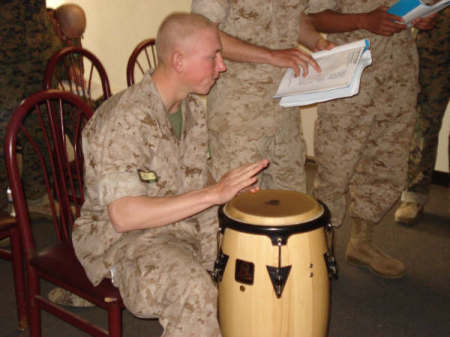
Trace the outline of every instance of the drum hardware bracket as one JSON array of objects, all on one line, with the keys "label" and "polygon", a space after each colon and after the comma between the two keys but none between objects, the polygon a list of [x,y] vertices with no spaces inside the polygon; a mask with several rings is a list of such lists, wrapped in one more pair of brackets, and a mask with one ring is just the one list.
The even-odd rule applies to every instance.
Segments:
[{"label": "drum hardware bracket", "polygon": [[338,273],[336,260],[334,256],[328,252],[327,251],[324,255],[325,262],[327,267],[328,273],[329,278],[336,279],[334,280],[338,279]]},{"label": "drum hardware bracket", "polygon": [[292,266],[281,267],[282,262],[281,259],[281,248],[283,244],[283,238],[279,237],[277,240],[278,252],[278,267],[266,266],[276,294],[277,298],[280,298],[281,296],[289,275]]},{"label": "drum hardware bracket", "polygon": [[329,222],[325,227],[327,235],[326,241],[327,243],[327,251],[324,255],[324,257],[328,272],[328,275],[330,279],[338,279],[338,272],[337,263],[334,252],[335,232],[335,228],[337,228],[330,223],[332,222]]},{"label": "drum hardware bracket", "polygon": [[220,248],[218,256],[215,262],[214,269],[214,270],[212,274],[213,279],[217,282],[221,282],[222,280],[224,271],[229,258],[229,256],[223,253],[221,249]]}]

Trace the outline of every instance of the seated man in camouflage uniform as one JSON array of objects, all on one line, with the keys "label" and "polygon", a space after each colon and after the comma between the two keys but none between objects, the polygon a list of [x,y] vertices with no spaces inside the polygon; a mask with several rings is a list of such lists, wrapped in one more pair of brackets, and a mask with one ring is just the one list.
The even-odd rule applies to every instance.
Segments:
[{"label": "seated man in camouflage uniform", "polygon": [[83,131],[83,149],[85,157],[85,191],[86,199],[73,231],[73,241],[76,253],[92,283],[97,286],[103,278],[110,278],[119,289],[126,307],[135,315],[142,318],[158,316],[165,331],[164,336],[179,337],[197,336],[208,337],[221,336],[217,319],[217,289],[207,270],[212,268],[216,254],[217,206],[227,202],[243,189],[255,189],[256,175],[269,164],[266,159],[231,170],[216,183],[208,184],[208,138],[204,105],[193,93],[207,94],[221,72],[225,71],[218,30],[214,24],[200,15],[179,13],[171,15],[164,20],[157,35],[158,66],[151,75],[147,75],[141,82],[110,98],[98,109]]}]

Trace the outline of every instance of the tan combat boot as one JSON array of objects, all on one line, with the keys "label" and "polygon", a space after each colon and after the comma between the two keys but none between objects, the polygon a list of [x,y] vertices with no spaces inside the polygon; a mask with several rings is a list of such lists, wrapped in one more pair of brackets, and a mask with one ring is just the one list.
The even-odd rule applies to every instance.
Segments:
[{"label": "tan combat boot", "polygon": [[96,305],[62,288],[54,288],[49,292],[48,297],[51,302],[61,305],[75,307],[92,307]]},{"label": "tan combat boot", "polygon": [[395,222],[400,223],[411,225],[412,224],[416,221],[418,217],[423,211],[423,207],[421,204],[413,202],[402,202],[400,206],[397,209],[394,216],[395,220]]},{"label": "tan combat boot", "polygon": [[384,278],[402,278],[405,274],[405,267],[402,262],[389,256],[376,247],[372,243],[372,232],[376,224],[357,218],[351,218],[351,223],[352,227],[350,240],[347,246],[346,255],[346,261],[351,264],[368,268],[377,275]]}]

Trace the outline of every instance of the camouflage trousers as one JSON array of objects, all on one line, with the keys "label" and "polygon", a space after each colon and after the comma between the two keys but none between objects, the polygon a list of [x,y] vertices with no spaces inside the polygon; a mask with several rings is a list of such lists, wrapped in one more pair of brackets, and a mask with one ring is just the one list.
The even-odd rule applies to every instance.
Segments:
[{"label": "camouflage trousers", "polygon": [[432,176],[436,160],[439,133],[450,95],[449,65],[450,55],[450,9],[446,9],[437,19],[435,28],[430,31],[418,32],[417,41],[420,63],[419,79],[421,88],[418,99],[417,118],[413,140],[411,144],[408,167],[408,183],[407,190],[402,193],[402,201],[409,202],[414,202],[424,205],[427,199],[432,180]]},{"label": "camouflage trousers", "polygon": [[[315,157],[318,167],[314,182],[313,195],[325,203],[331,211],[333,224],[338,227],[343,223],[349,203],[349,216],[378,223],[400,196],[406,182],[408,150],[414,124],[416,99],[415,88],[404,88],[407,94],[396,93],[403,99],[397,101],[380,93],[376,103],[369,95],[378,96],[368,90],[353,98],[332,101],[319,106],[315,129]],[[385,90],[386,94],[395,95],[395,91]]]},{"label": "camouflage trousers", "polygon": [[[9,121],[14,111],[19,105],[23,99],[35,92],[42,90],[42,80],[40,77],[38,80],[29,74],[21,73],[17,71],[13,72],[10,69],[6,72],[12,72],[0,78],[0,136],[2,140],[2,145],[0,148],[0,205],[6,204],[6,188],[8,185],[8,181],[4,158],[4,154],[3,143]],[[27,198],[36,198],[40,196],[45,192],[44,181],[42,177],[39,173],[38,165],[38,158],[34,156],[31,147],[23,147],[24,154],[28,159],[24,161],[22,180]],[[28,132],[34,133],[37,129],[32,126],[39,122],[33,115],[26,119],[26,124],[31,127]],[[18,144],[24,143],[19,137]],[[7,80],[14,76],[14,81]]]},{"label": "camouflage trousers", "polygon": [[263,189],[280,189],[295,190],[301,192],[306,192],[306,178],[304,166],[305,162],[305,147],[300,124],[300,112],[285,112],[291,114],[293,118],[286,118],[273,135],[261,136],[260,131],[253,135],[251,130],[240,130],[230,129],[217,132],[209,129],[209,145],[211,153],[211,171],[217,182],[225,173],[246,163],[254,162],[266,158],[270,160],[270,165],[258,177],[258,184]]},{"label": "camouflage trousers", "polygon": [[208,223],[203,222],[202,226],[206,229],[195,238],[189,233],[178,230],[169,230],[154,237],[143,234],[138,231],[129,236],[127,240],[118,248],[116,260],[112,269],[112,281],[119,289],[125,305],[135,316],[142,318],[149,318],[157,316],[164,329],[164,337],[221,337],[217,316],[217,288],[207,270],[212,270],[217,250],[216,234],[217,230],[216,214]]}]

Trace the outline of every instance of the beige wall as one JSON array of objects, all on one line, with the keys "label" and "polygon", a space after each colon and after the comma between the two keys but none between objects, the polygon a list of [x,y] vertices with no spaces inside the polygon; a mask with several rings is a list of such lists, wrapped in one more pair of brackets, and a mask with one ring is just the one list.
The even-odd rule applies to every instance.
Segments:
[{"label": "beige wall", "polygon": [[190,11],[191,0],[87,0],[47,0],[47,6],[56,7],[62,3],[76,3],[85,9],[87,20],[87,27],[82,44],[100,59],[108,74],[113,92],[118,92],[126,87],[126,63],[134,47],[141,41],[150,37],[155,37],[158,26],[167,14],[174,11]]},{"label": "beige wall", "polygon": [[[93,52],[101,61],[105,67],[111,82],[111,86],[114,93],[126,88],[126,62],[134,47],[142,40],[156,35],[157,28],[164,17],[172,11],[190,11],[191,0],[132,0],[128,1],[118,0],[47,0],[47,6],[56,8],[59,4],[70,2],[76,3],[83,7],[87,14],[87,27],[83,43],[84,47]],[[450,126],[449,107],[441,131],[436,169],[445,172],[449,172],[448,161],[448,138]],[[307,145],[307,154],[313,157],[313,129],[316,116],[316,110],[312,108],[302,111],[303,129]]]}]

